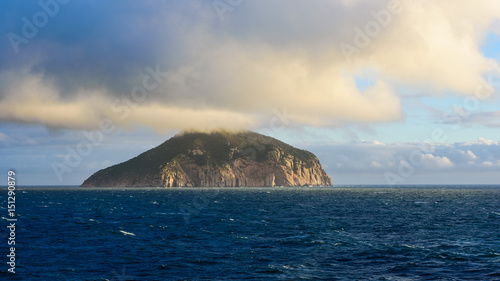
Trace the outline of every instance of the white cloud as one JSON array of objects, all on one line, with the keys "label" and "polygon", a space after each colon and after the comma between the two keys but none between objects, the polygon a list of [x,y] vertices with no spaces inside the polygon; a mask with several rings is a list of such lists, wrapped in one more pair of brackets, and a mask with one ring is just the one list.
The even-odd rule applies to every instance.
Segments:
[{"label": "white cloud", "polygon": [[233,129],[244,127],[251,128],[256,126],[253,116],[249,116],[241,113],[222,110],[216,110],[212,108],[202,109],[204,108],[195,109],[188,107],[161,105],[157,103],[146,102],[142,105],[136,101],[131,104],[121,101],[114,105],[115,100],[96,91],[86,92],[70,100],[64,100],[57,94],[57,90],[52,84],[44,82],[41,78],[32,76],[12,85],[12,92],[16,91],[16,95],[9,95],[0,105],[0,119],[28,123],[39,123],[51,127],[86,129],[98,127],[101,120],[109,118],[114,126],[129,127],[136,124],[144,125],[162,131],[177,129],[203,128],[208,130],[217,129],[223,124],[224,128]]},{"label": "white cloud", "polygon": [[387,171],[398,173],[398,168],[401,163],[407,163],[415,169],[415,177],[422,173],[431,174],[438,174],[444,172],[455,172],[464,175],[478,171],[496,173],[500,168],[500,143],[484,139],[480,139],[474,142],[449,144],[435,144],[431,147],[423,143],[380,143],[376,144],[369,142],[335,143],[325,144],[320,146],[310,145],[306,148],[312,151],[329,167],[328,171],[333,177],[344,174],[382,174]]},{"label": "white cloud", "polygon": [[423,154],[422,156],[424,160],[424,167],[428,169],[433,168],[446,168],[453,167],[454,165],[450,160],[449,158],[445,157],[433,156],[435,155],[429,154]]},{"label": "white cloud", "polygon": [[483,166],[488,167],[493,167],[494,165],[494,163],[490,161],[486,161],[482,163]]},{"label": "white cloud", "polygon": [[478,158],[472,151],[468,150],[466,151],[460,150],[460,153],[467,157],[467,159],[472,160],[474,160]]},{"label": "white cloud", "polygon": [[479,48],[488,31],[492,26],[493,22],[500,17],[500,5],[498,1],[471,2],[467,1],[455,1],[454,5],[441,1],[422,0],[424,1],[405,1],[404,10],[396,22],[381,39],[376,41],[377,45],[372,54],[367,54],[386,75],[412,83],[414,87],[420,87],[427,82],[435,91],[441,89],[451,89],[466,95],[473,94],[480,80],[480,76],[491,71],[498,73],[500,69],[498,64],[495,60],[486,58],[482,55]]},{"label": "white cloud", "polygon": [[499,145],[499,141],[488,140],[483,138],[479,138],[477,141],[477,143],[485,145]]}]

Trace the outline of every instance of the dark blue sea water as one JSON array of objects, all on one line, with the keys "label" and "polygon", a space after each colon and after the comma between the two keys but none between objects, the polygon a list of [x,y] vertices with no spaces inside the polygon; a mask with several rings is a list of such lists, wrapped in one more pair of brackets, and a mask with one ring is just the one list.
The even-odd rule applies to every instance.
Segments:
[{"label": "dark blue sea water", "polygon": [[130,189],[32,188],[18,190],[16,206],[18,220],[16,224],[16,276],[7,272],[7,228],[6,189],[0,190],[1,203],[0,212],[4,222],[0,232],[0,280],[15,280],[500,280],[500,187],[438,187],[388,188],[345,187],[341,188],[273,188],[217,189]]}]

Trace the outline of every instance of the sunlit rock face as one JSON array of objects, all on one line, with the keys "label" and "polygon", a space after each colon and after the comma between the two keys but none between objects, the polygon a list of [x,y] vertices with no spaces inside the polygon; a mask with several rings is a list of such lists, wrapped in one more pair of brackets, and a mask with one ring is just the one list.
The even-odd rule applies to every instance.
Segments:
[{"label": "sunlit rock face", "polygon": [[86,180],[81,186],[88,187],[263,187],[286,186],[332,186],[332,181],[323,169],[319,161],[315,155],[307,151],[295,148],[276,139],[252,132],[239,132],[235,133],[220,131],[211,133],[189,132],[181,133],[173,137],[159,146],[143,153],[136,157],[120,164],[112,166],[97,172]]}]

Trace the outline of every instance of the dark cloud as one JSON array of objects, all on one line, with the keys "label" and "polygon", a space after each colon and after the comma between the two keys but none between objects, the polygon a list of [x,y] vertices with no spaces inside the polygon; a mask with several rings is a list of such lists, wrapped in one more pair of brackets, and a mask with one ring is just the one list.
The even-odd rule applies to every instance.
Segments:
[{"label": "dark cloud", "polygon": [[[393,81],[418,83],[461,91],[475,86],[475,79],[486,71],[498,70],[498,64],[486,60],[482,55],[463,47],[463,41],[458,36],[452,51],[433,37],[423,37],[422,33],[430,23],[447,28],[457,15],[444,9],[441,4],[429,2],[424,5],[434,6],[441,17],[435,18],[423,12],[420,4],[409,1],[400,1],[398,13],[389,12],[393,2],[387,0],[367,1],[329,1],[325,0],[303,1],[234,1],[221,17],[212,1],[191,0],[187,1],[76,1],[45,0],[38,2],[3,1],[0,22],[0,34],[5,34],[0,46],[0,97],[5,105],[0,116],[1,121],[26,122],[70,128],[82,128],[86,115],[77,115],[86,112],[90,115],[88,126],[96,123],[95,119],[103,117],[113,118],[111,110],[101,107],[91,107],[87,96],[93,96],[95,103],[110,104],[118,97],[129,95],[134,87],[141,85],[146,74],[145,67],[158,67],[169,75],[160,86],[150,91],[148,97],[138,108],[151,113],[153,106],[161,106],[164,112],[204,112],[211,123],[222,121],[221,112],[245,121],[240,126],[259,123],[255,116],[263,116],[286,104],[296,117],[295,122],[317,126],[334,126],[345,121],[372,123],[393,121],[402,119],[401,103]],[[73,115],[60,122],[45,118],[42,111],[26,115],[41,100],[46,100],[46,108],[72,108]],[[487,23],[499,15],[478,4],[473,10],[483,15],[480,21],[471,16],[470,23],[483,31],[489,29]],[[373,86],[359,90],[355,80],[356,74],[371,68]],[[415,68],[414,62],[425,56],[442,57],[438,66],[432,61],[425,68]],[[356,58],[353,63],[339,47],[343,43],[356,45]],[[467,68],[454,69],[457,77],[448,77],[449,68],[461,58],[469,63]],[[46,21],[28,36],[24,27],[40,20],[43,13],[48,14]],[[27,38],[14,48],[9,40],[13,34]],[[455,14],[468,13],[471,9],[463,5],[455,5]],[[374,23],[379,30],[370,38],[365,33]],[[144,125],[154,127],[152,120],[140,118]],[[180,128],[173,123],[164,123],[164,128]],[[445,35],[454,34],[454,28],[443,30]],[[7,110],[14,107],[19,108],[18,113]],[[17,101],[10,100],[12,95],[18,95]],[[356,44],[362,36],[363,46]],[[461,34],[466,39],[474,34]],[[160,119],[172,115],[162,113]],[[386,23],[380,22],[380,17],[385,17]]]},{"label": "dark cloud", "polygon": [[[72,1],[65,5],[60,5],[59,12],[49,19],[48,23],[39,29],[38,33],[27,43],[19,45],[19,52],[16,56],[11,46],[4,46],[2,65],[10,65],[13,69],[28,68],[29,74],[42,76],[47,80],[54,81],[62,97],[76,95],[78,89],[83,88],[93,89],[98,88],[107,88],[109,94],[122,94],[128,92],[133,85],[137,84],[145,66],[165,63],[169,59],[166,55],[170,53],[173,58],[176,54],[175,42],[179,42],[174,26],[168,25],[163,20],[161,10],[150,1],[143,1],[138,5],[131,1],[116,2],[112,1],[104,3],[99,1]],[[16,10],[24,10],[23,15],[19,11],[3,18],[11,24],[5,26],[2,33],[13,32],[22,36],[22,17],[30,19],[38,11],[42,11],[41,7],[30,2],[23,2],[26,7],[20,8],[20,4],[14,4]]]}]

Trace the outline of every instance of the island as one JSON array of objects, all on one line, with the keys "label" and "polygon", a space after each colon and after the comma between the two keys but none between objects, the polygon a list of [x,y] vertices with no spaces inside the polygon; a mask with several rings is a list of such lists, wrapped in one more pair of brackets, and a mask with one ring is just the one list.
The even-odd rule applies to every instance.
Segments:
[{"label": "island", "polygon": [[208,132],[181,132],[158,146],[122,163],[100,170],[84,181],[81,187],[280,187],[332,186],[332,181],[322,167],[319,160],[313,153],[299,149],[271,137],[249,131],[236,132],[220,131]]}]

